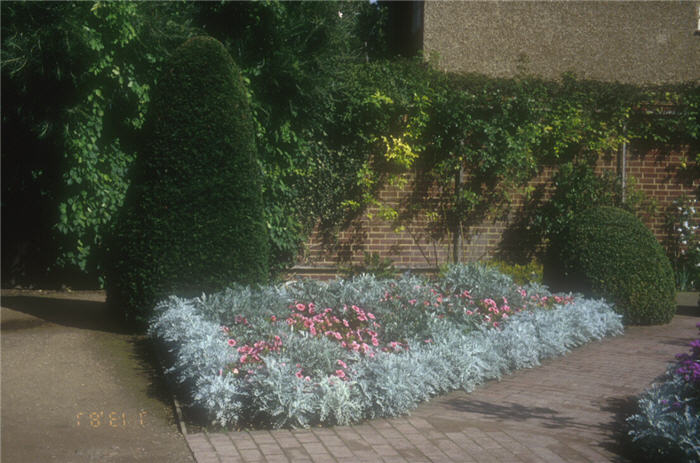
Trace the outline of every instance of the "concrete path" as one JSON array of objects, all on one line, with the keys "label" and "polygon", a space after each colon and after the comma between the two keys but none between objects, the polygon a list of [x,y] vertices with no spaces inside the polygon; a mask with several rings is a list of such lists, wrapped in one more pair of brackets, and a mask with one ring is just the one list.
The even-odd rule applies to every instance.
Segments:
[{"label": "concrete path", "polygon": [[121,330],[107,315],[103,292],[79,292],[75,293],[3,290],[0,309],[1,367],[1,461],[9,463],[37,462],[104,463],[158,462],[187,463],[195,461],[176,425],[172,410],[172,400],[149,356],[149,349],[143,338]]},{"label": "concrete path", "polygon": [[541,367],[519,371],[498,382],[488,383],[470,394],[456,392],[425,403],[408,417],[376,420],[361,425],[303,430],[290,430],[188,434],[186,439],[198,463],[225,462],[531,462],[622,462],[635,460],[634,451],[621,445],[626,431],[624,419],[635,408],[635,398],[663,372],[676,353],[687,351],[688,342],[697,337],[696,323],[700,322],[700,310],[692,307],[677,315],[669,325],[650,327],[631,327],[621,336],[583,346],[565,356],[545,361]]}]

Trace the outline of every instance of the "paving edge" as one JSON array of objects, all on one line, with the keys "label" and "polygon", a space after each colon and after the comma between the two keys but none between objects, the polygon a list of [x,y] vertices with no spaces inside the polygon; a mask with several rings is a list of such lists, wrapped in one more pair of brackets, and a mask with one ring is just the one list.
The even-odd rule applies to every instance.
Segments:
[{"label": "paving edge", "polygon": [[163,368],[162,358],[155,345],[154,344],[153,350],[157,363],[157,367],[161,377],[164,380],[175,411],[175,417],[177,421],[178,429],[182,435],[191,454],[195,462],[198,462],[194,451],[191,446],[188,437],[187,439],[188,434],[183,415],[180,404],[171,388],[168,385]]}]

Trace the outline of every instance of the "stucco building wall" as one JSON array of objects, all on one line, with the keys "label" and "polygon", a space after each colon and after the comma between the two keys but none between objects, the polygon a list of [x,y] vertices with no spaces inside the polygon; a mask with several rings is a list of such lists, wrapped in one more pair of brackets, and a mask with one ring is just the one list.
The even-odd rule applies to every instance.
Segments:
[{"label": "stucco building wall", "polygon": [[700,37],[697,33],[699,1],[514,1],[425,1],[423,41],[425,56],[438,61],[438,67],[454,72],[475,72],[497,77],[511,77],[519,73],[532,74],[555,80],[567,71],[583,78],[641,84],[678,82],[700,79]]}]

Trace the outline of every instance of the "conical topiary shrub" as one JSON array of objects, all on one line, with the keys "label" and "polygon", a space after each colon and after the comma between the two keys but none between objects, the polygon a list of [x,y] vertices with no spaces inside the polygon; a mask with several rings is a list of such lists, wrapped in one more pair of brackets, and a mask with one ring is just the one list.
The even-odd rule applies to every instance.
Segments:
[{"label": "conical topiary shrub", "polygon": [[615,304],[616,311],[623,315],[625,324],[655,324],[668,323],[675,313],[675,287],[672,267],[663,249],[649,229],[631,213],[615,207],[595,207],[587,210],[573,220],[557,245],[558,252],[563,268],[563,282],[570,289],[597,297],[602,297]]},{"label": "conical topiary shrub", "polygon": [[132,169],[131,182],[123,208],[108,246],[107,293],[109,305],[126,314],[127,320],[144,323],[156,302],[169,295],[195,295],[220,289],[234,282],[249,284],[266,281],[268,273],[268,238],[263,218],[261,172],[256,156],[254,128],[244,83],[237,67],[221,43],[209,37],[195,37],[180,46],[163,69],[162,75],[154,90],[145,129],[146,141]]}]

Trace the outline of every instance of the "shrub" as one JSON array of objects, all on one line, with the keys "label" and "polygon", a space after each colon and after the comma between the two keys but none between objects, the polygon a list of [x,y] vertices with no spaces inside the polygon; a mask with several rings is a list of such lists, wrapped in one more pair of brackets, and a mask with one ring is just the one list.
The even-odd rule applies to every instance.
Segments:
[{"label": "shrub", "polygon": [[262,213],[261,173],[256,158],[255,138],[245,85],[235,64],[221,43],[211,38],[197,37],[185,42],[174,54],[155,89],[146,127],[148,141],[137,160],[132,172],[133,178],[111,242],[107,286],[108,299],[111,305],[124,311],[128,320],[144,322],[158,300],[172,294],[193,296],[202,292],[219,290],[236,281],[248,284],[262,282],[267,278],[268,240]]},{"label": "shrub", "polygon": [[700,215],[696,206],[698,200],[682,197],[673,202],[667,214],[667,225],[669,229],[668,240],[668,250],[676,278],[676,286],[679,291],[689,291],[700,288],[700,236],[697,235],[700,222]]},{"label": "shrub", "polygon": [[570,288],[587,294],[605,298],[614,304],[617,311],[623,315],[626,324],[652,324],[669,323],[675,312],[675,291],[673,273],[670,263],[661,246],[650,231],[631,213],[612,207],[595,207],[584,212],[574,220],[557,245],[563,267],[563,283]]},{"label": "shrub", "polygon": [[543,279],[543,269],[542,264],[536,261],[531,261],[526,264],[513,264],[499,260],[491,260],[485,262],[485,265],[492,267],[505,274],[511,277],[516,284],[523,285],[530,283],[542,283]]}]

